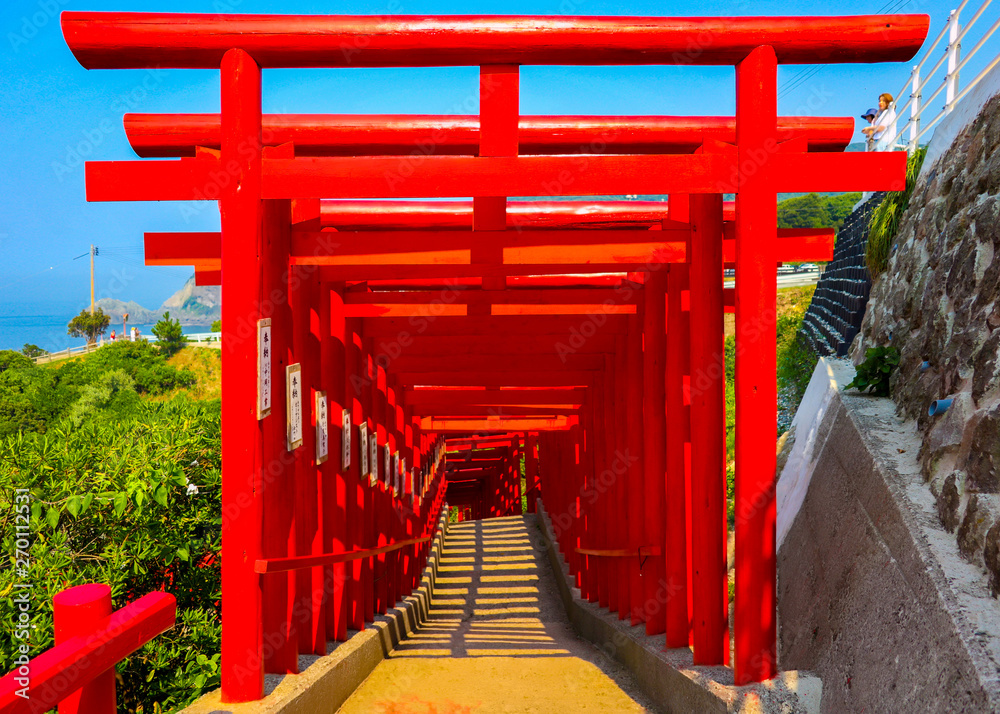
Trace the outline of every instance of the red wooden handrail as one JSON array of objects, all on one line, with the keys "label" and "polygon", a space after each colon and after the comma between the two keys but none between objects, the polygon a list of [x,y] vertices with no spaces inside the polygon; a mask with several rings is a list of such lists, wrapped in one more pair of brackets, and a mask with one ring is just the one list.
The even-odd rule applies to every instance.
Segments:
[{"label": "red wooden handrail", "polygon": [[425,542],[430,540],[430,536],[396,542],[378,548],[305,556],[298,556],[282,558],[262,559],[255,561],[254,572],[263,574],[270,573],[291,571],[334,564],[388,553],[413,544]]},{"label": "red wooden handrail", "polygon": [[[163,592],[154,592],[143,597],[94,623],[89,635],[78,634],[37,656],[0,679],[0,711],[4,714],[36,714],[45,712],[110,670],[120,661],[160,634],[174,626],[176,615],[176,601],[173,595]],[[78,594],[89,602],[67,603],[67,607],[89,604],[102,595],[110,599],[110,589],[105,585],[83,585],[60,592],[54,599],[58,611],[60,598],[71,600]],[[106,712],[106,697],[100,698],[102,707],[87,710]],[[111,687],[111,709],[113,713],[114,691]],[[104,594],[95,590],[104,589]]]},{"label": "red wooden handrail", "polygon": [[637,549],[633,548],[625,549],[600,549],[576,548],[574,552],[584,555],[599,557],[637,557],[658,556],[662,554],[662,548],[659,546],[642,546]]}]

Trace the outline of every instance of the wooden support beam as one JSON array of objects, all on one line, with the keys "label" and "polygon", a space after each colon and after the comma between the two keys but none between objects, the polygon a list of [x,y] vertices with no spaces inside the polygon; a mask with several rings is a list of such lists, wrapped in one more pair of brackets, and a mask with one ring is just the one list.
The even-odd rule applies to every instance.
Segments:
[{"label": "wooden support beam", "polygon": [[[474,66],[485,64],[624,65],[735,65],[758,45],[772,45],[781,64],[904,61],[913,57],[925,39],[929,23],[928,15],[880,15],[845,17],[647,17],[409,16],[235,15],[99,12],[64,12],[60,17],[65,41],[79,62],[87,69],[162,68],[217,68],[226,50],[241,46],[264,68],[301,67]],[[692,37],[712,37],[692,52]]]}]

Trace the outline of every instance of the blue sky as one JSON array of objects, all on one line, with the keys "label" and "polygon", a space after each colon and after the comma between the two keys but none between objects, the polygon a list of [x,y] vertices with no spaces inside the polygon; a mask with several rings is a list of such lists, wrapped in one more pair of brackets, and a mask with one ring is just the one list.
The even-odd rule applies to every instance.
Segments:
[{"label": "blue sky", "polygon": [[[57,15],[62,10],[208,12],[316,14],[327,13],[384,14],[388,0],[341,3],[301,1],[209,0],[158,2],[83,0],[6,0],[0,16],[0,126],[6,149],[0,153],[0,316],[78,309],[89,302],[89,260],[72,260],[98,244],[97,293],[157,308],[192,272],[186,268],[142,267],[142,231],[218,230],[218,215],[215,203],[194,204],[194,215],[176,203],[86,203],[82,159],[134,159],[120,122],[124,112],[216,112],[220,109],[217,71],[170,70],[86,71],[76,62],[63,41]],[[524,114],[637,114],[726,115],[734,110],[733,68],[661,67],[523,67],[520,111]],[[265,112],[396,113],[462,113],[461,102],[476,92],[478,71],[472,68],[269,70],[264,75]],[[884,9],[931,14],[933,40],[956,2],[917,0],[867,3],[832,0],[819,6],[773,0],[758,2],[611,2],[599,0],[510,0],[470,3],[441,0],[393,0],[400,14],[663,15],[789,15],[808,11],[834,15],[870,14]],[[897,92],[907,79],[911,63],[779,68],[779,114],[855,116],[874,104],[879,92]],[[996,51],[995,47],[975,59],[962,76],[971,78]],[[974,38],[994,21],[996,12],[988,12]],[[964,14],[970,17],[980,3],[972,2]]]}]

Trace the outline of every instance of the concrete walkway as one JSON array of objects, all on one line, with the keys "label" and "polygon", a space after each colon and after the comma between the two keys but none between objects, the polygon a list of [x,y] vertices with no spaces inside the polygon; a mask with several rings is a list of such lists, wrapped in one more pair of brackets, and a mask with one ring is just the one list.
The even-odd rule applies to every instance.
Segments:
[{"label": "concrete walkway", "polygon": [[628,712],[656,711],[625,669],[573,633],[555,587],[533,515],[452,524],[447,535],[429,621],[388,656],[339,710],[346,714],[453,714],[479,712]]}]

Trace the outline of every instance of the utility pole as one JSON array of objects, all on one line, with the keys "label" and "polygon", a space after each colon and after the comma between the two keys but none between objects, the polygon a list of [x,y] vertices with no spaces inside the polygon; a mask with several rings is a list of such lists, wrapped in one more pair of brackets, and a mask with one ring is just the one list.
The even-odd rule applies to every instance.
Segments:
[{"label": "utility pole", "polygon": [[94,258],[96,254],[95,246],[91,243],[90,250],[90,283],[91,301],[90,312],[92,316],[95,312],[95,299],[94,276]]}]

